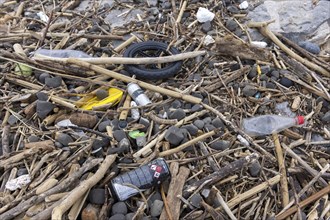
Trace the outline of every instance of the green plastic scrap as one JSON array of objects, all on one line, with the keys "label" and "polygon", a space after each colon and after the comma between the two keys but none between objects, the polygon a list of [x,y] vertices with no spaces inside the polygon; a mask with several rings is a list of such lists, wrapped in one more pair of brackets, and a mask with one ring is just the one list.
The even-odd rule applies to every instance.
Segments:
[{"label": "green plastic scrap", "polygon": [[136,139],[138,137],[142,137],[146,135],[144,132],[140,132],[139,130],[133,130],[135,131],[130,131],[129,134],[130,137],[134,139]]},{"label": "green plastic scrap", "polygon": [[21,64],[16,64],[15,69],[15,73],[16,75],[27,76],[31,76],[32,74],[32,68],[28,66]]}]

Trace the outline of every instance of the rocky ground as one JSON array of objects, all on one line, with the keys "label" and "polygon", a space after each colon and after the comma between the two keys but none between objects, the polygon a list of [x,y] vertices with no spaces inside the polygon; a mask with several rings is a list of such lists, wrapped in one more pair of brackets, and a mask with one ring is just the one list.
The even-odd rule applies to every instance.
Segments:
[{"label": "rocky ground", "polygon": [[[1,127],[0,170],[0,219],[108,219],[112,220],[135,219],[330,219],[330,174],[330,83],[330,0],[248,0],[208,0],[202,1],[146,0],[18,1],[0,0],[0,111]],[[132,46],[149,41],[164,42],[183,53],[176,57],[190,56],[182,61],[172,62],[180,68],[167,73],[168,77],[152,80],[132,71],[132,67],[140,67],[144,72],[148,69],[168,68],[171,64],[158,64],[163,56],[154,64],[126,65],[128,61],[138,64],[138,57],[132,60],[120,59]],[[243,123],[245,118],[254,118],[262,115],[287,117],[254,122],[254,126],[258,127],[260,135],[252,134]],[[158,180],[149,185],[146,180],[157,172],[164,172],[165,167],[152,169],[152,163],[158,158],[164,158],[171,174],[162,173]],[[130,82],[137,83],[151,103],[143,104],[128,88]],[[57,59],[49,50],[62,50],[61,57],[84,56],[88,59]],[[119,196],[113,182],[127,177]],[[298,116],[305,116],[305,122],[298,126],[287,122]],[[99,106],[85,107],[90,101],[106,103]],[[39,57],[41,49],[46,49],[49,57]],[[131,191],[136,193],[120,201],[120,197]],[[276,133],[274,124],[285,126]],[[104,58],[96,64],[90,57]],[[142,183],[149,186],[143,189],[137,183]],[[156,56],[167,55],[165,50]],[[141,56],[155,56],[146,52]]]}]

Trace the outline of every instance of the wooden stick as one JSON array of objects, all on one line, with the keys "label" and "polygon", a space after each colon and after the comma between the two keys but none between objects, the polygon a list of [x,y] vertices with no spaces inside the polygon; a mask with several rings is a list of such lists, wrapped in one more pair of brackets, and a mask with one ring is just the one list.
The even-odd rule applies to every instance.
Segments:
[{"label": "wooden stick", "polygon": [[285,161],[284,161],[282,149],[280,143],[279,138],[277,133],[275,133],[273,134],[273,138],[275,145],[275,149],[278,161],[279,172],[281,173],[280,185],[281,189],[282,199],[282,207],[285,207],[289,202],[289,194],[287,178],[286,170],[285,165]]},{"label": "wooden stick", "polygon": [[[110,64],[130,64],[134,65],[149,64],[154,64],[169,63],[192,58],[202,55],[203,55],[207,52],[205,51],[195,51],[191,52],[187,52],[174,55],[159,57],[141,58],[119,57],[115,57],[93,58],[74,58],[82,62],[87,62],[91,64],[97,65]],[[51,61],[64,62],[68,62],[68,60],[73,58],[58,58],[39,55],[37,55],[33,58],[38,61]]]},{"label": "wooden stick", "polygon": [[277,38],[272,31],[269,30],[268,25],[268,24],[272,22],[251,22],[247,25],[251,28],[259,28],[262,34],[270,39],[286,53],[293,58],[302,63],[308,67],[322,74],[327,77],[330,77],[330,72],[322,67],[311,62],[305,59],[294,52],[290,49]]},{"label": "wooden stick", "polygon": [[227,203],[226,203],[221,195],[219,190],[214,186],[211,188],[214,189],[216,192],[216,196],[219,202],[227,214],[230,218],[232,220],[237,220],[237,219],[234,215],[231,210],[228,206]]},{"label": "wooden stick", "polygon": [[109,168],[115,160],[117,155],[108,155],[104,160],[99,168],[95,174],[90,178],[84,181],[77,187],[72,191],[70,193],[66,198],[66,199],[62,201],[60,205],[54,208],[52,214],[52,219],[54,220],[61,219],[64,212],[65,212],[80,198],[91,188],[96,184],[102,179]]},{"label": "wooden stick", "polygon": [[[295,153],[287,146],[283,143],[282,142],[282,147],[285,149],[286,153],[290,155],[290,156],[298,161],[308,172],[309,173],[313,176],[317,176],[319,172],[309,166],[304,160]],[[318,181],[324,186],[328,186],[328,184],[321,176]]]},{"label": "wooden stick", "polygon": [[182,5],[178,16],[176,22],[178,25],[180,23],[184,12],[186,8],[187,4],[187,2],[189,1],[185,0]]},{"label": "wooden stick", "polygon": [[198,142],[214,135],[219,131],[216,129],[214,130],[209,132],[194,138],[195,139],[190,140],[183,144],[175,148],[165,151],[159,153],[159,156],[162,157],[168,156],[179,152],[192,145]]},{"label": "wooden stick", "polygon": [[300,202],[293,207],[289,209],[283,213],[277,216],[276,219],[280,220],[285,219],[296,212],[298,208],[303,208],[313,202],[319,199],[325,195],[329,193],[330,193],[330,184],[324,188],[306,199]]}]

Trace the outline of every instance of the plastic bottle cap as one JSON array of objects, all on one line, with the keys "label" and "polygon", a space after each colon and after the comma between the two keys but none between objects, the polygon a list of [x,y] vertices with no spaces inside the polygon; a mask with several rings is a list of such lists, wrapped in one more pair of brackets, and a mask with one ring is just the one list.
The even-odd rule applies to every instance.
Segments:
[{"label": "plastic bottle cap", "polygon": [[300,125],[304,124],[304,116],[297,116],[297,124]]}]

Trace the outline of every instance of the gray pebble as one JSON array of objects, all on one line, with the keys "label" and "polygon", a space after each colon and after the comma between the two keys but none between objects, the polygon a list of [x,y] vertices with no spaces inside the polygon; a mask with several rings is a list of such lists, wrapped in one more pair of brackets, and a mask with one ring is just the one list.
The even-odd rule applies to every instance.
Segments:
[{"label": "gray pebble", "polygon": [[271,72],[271,76],[276,78],[277,80],[280,76],[280,72],[276,70],[275,70]]},{"label": "gray pebble", "polygon": [[158,3],[158,0],[148,0],[150,7],[156,7]]},{"label": "gray pebble", "polygon": [[247,76],[248,76],[249,79],[253,79],[256,75],[257,77],[257,67],[255,66],[254,65],[250,71]]},{"label": "gray pebble", "polygon": [[232,19],[228,19],[230,20],[227,20],[226,24],[226,28],[231,31],[235,31],[235,30],[238,26],[238,24]]},{"label": "gray pebble", "polygon": [[184,110],[180,108],[181,109],[177,109],[169,114],[169,118],[171,119],[175,119],[180,120],[186,117],[186,114]]},{"label": "gray pebble", "polygon": [[139,130],[142,130],[140,131],[146,132],[148,129],[150,125],[150,121],[147,119],[143,117],[140,117],[139,121],[139,125],[140,124],[144,125],[144,128]]},{"label": "gray pebble", "polygon": [[69,143],[73,142],[73,140],[71,136],[67,134],[63,133],[60,133],[56,135],[56,139],[55,140],[62,144],[64,146],[68,146]]},{"label": "gray pebble", "polygon": [[230,5],[232,6],[228,6],[227,9],[227,10],[233,14],[239,14],[240,12],[240,11],[236,6]]},{"label": "gray pebble", "polygon": [[172,7],[170,2],[166,2],[162,4],[162,8],[167,9],[171,9],[171,7]]},{"label": "gray pebble", "polygon": [[270,66],[266,65],[264,66],[262,66],[260,67],[262,74],[268,74],[271,70]]},{"label": "gray pebble", "polygon": [[105,132],[106,130],[106,126],[111,126],[111,121],[107,120],[102,122],[98,125],[98,130],[101,132]]},{"label": "gray pebble", "polygon": [[208,198],[209,194],[210,196],[210,191],[212,190],[208,189],[203,189],[201,193],[201,194],[204,198]]},{"label": "gray pebble", "polygon": [[320,48],[317,44],[307,41],[301,41],[303,42],[299,42],[298,45],[306,50],[311,53],[316,54],[316,55],[320,53]]},{"label": "gray pebble", "polygon": [[162,212],[164,204],[163,201],[159,200],[155,200],[152,204],[150,210],[150,214],[152,217],[156,217],[160,216],[160,215]]},{"label": "gray pebble", "polygon": [[60,86],[61,86],[62,81],[62,77],[58,76],[51,78],[46,78],[45,81],[45,85],[51,88],[56,88]]},{"label": "gray pebble", "polygon": [[207,117],[203,119],[203,122],[206,124],[208,124],[212,122],[212,118],[211,117]]},{"label": "gray pebble", "polygon": [[36,95],[37,99],[41,101],[47,101],[48,99],[48,95],[46,93],[42,92],[37,92]]},{"label": "gray pebble", "polygon": [[18,170],[16,175],[18,176],[16,177],[21,176],[27,174],[28,174],[28,170],[25,168],[21,168],[19,169]]},{"label": "gray pebble", "polygon": [[28,137],[28,141],[29,143],[34,142],[38,142],[39,141],[39,137],[35,135],[32,135]]},{"label": "gray pebble", "polygon": [[201,28],[202,32],[206,33],[212,30],[212,25],[210,21],[206,21],[208,22],[203,23]]},{"label": "gray pebble", "polygon": [[185,129],[189,132],[189,134],[192,136],[196,136],[198,132],[198,128],[194,125],[193,124],[189,124],[181,127]]},{"label": "gray pebble", "polygon": [[18,121],[17,117],[13,116],[15,115],[10,115],[7,122],[8,122],[9,125],[13,125]]},{"label": "gray pebble", "polygon": [[126,152],[124,153],[128,152],[130,145],[130,141],[126,138],[125,138],[121,140],[118,145],[121,150],[122,148],[122,152]]},{"label": "gray pebble", "polygon": [[166,131],[165,136],[165,140],[169,142],[170,144],[174,145],[178,145],[184,138],[184,136],[182,132],[178,127],[172,126]]},{"label": "gray pebble", "polygon": [[123,202],[118,202],[114,204],[113,204],[111,213],[113,214],[111,215],[120,214],[126,215],[128,211],[127,208],[126,204]]},{"label": "gray pebble", "polygon": [[230,144],[230,142],[225,140],[218,140],[220,141],[216,141],[211,144],[210,145],[211,148],[216,150],[220,150],[222,151],[228,148],[229,148]]},{"label": "gray pebble", "polygon": [[268,81],[269,79],[269,77],[265,74],[261,74],[260,76],[260,80],[264,81]]},{"label": "gray pebble", "polygon": [[254,177],[258,177],[260,173],[261,169],[261,166],[259,162],[257,161],[253,163],[249,166],[249,168],[248,169],[251,176]]},{"label": "gray pebble", "polygon": [[63,148],[63,145],[59,142],[55,141],[55,144],[54,142],[55,147],[59,148]]},{"label": "gray pebble", "polygon": [[105,198],[105,190],[101,188],[95,189],[90,190],[88,197],[88,201],[93,204],[101,205],[104,204],[106,199]]},{"label": "gray pebble", "polygon": [[196,104],[192,106],[190,111],[193,112],[191,113],[197,112],[203,109],[203,106],[199,104]]},{"label": "gray pebble", "polygon": [[242,89],[242,93],[246,96],[254,96],[257,92],[256,88],[252,86],[248,85],[247,85]]},{"label": "gray pebble", "polygon": [[212,124],[205,124],[204,129],[208,131],[212,131],[216,129]]},{"label": "gray pebble", "polygon": [[200,119],[194,121],[194,125],[199,129],[203,129],[203,128],[205,124],[203,120],[198,120]]},{"label": "gray pebble", "polygon": [[212,125],[217,128],[223,128],[224,130],[225,126],[221,119],[217,117],[212,120]]},{"label": "gray pebble", "polygon": [[98,100],[102,100],[108,97],[109,96],[109,92],[105,90],[101,89],[97,90],[95,94]]},{"label": "gray pebble", "polygon": [[135,214],[136,213],[128,213],[127,215],[126,213],[125,220],[132,220]]},{"label": "gray pebble", "polygon": [[171,103],[171,107],[177,109],[181,107],[182,107],[182,103],[178,100],[176,100]]},{"label": "gray pebble", "polygon": [[53,110],[55,106],[51,103],[46,101],[39,101],[38,99],[36,106],[36,112],[39,118],[43,119],[47,117],[49,113]]},{"label": "gray pebble", "polygon": [[294,85],[293,81],[292,81],[289,79],[285,77],[282,77],[279,82],[280,84],[288,88]]},{"label": "gray pebble", "polygon": [[127,138],[125,131],[121,130],[117,130],[113,132],[113,137],[114,137],[116,141],[120,142],[122,139]]},{"label": "gray pebble", "polygon": [[42,73],[42,75],[41,73],[38,79],[41,83],[45,84],[45,80],[48,78],[50,78],[50,74],[46,73]]},{"label": "gray pebble", "polygon": [[275,84],[271,82],[267,82],[265,86],[266,88],[275,89],[276,87],[276,85]]},{"label": "gray pebble", "polygon": [[325,113],[321,119],[323,122],[328,123],[330,122],[330,111],[329,111]]},{"label": "gray pebble", "polygon": [[125,215],[121,214],[116,214],[112,216],[107,220],[125,220]]},{"label": "gray pebble", "polygon": [[202,200],[202,196],[198,193],[196,194],[195,194],[191,197],[190,202],[194,207],[199,208],[200,208],[200,204]]}]

